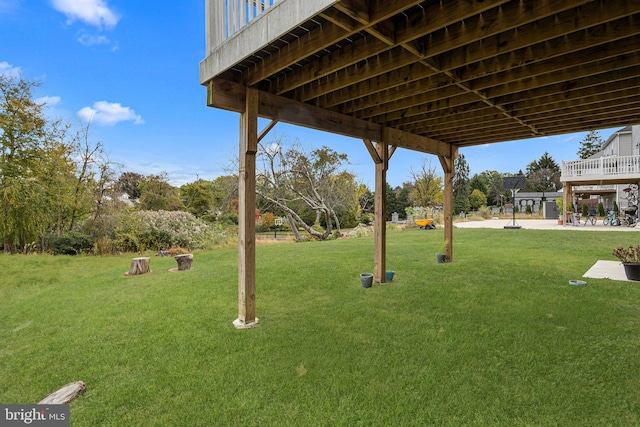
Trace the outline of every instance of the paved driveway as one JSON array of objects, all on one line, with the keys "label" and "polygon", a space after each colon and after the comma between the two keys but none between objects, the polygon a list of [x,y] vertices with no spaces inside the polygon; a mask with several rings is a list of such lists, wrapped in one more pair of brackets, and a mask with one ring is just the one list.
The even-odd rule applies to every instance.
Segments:
[{"label": "paved driveway", "polygon": [[[611,230],[636,232],[640,231],[640,228],[636,227],[614,226],[604,226],[602,220],[598,220],[595,225],[589,224],[585,226],[581,225],[580,226],[566,225],[558,225],[558,220],[527,219],[521,220],[516,218],[516,225],[520,226],[524,229],[537,229],[560,230],[586,230],[607,231]],[[455,228],[503,228],[507,225],[513,225],[513,220],[501,218],[495,219],[479,221],[462,221],[453,223]]]}]

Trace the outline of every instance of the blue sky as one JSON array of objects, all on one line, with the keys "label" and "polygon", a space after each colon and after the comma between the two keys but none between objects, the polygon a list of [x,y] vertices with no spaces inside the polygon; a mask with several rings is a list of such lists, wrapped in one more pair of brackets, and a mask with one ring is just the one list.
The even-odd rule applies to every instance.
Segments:
[{"label": "blue sky", "polygon": [[[81,125],[91,118],[91,139],[103,143],[111,160],[123,164],[125,170],[146,174],[168,173],[170,182],[179,185],[201,178],[210,179],[226,174],[230,159],[237,150],[240,115],[206,107],[206,89],[199,85],[199,63],[205,56],[204,21],[204,0],[171,1],[77,0],[0,0],[0,73],[21,73],[25,79],[42,82],[34,96],[48,102],[48,114]],[[488,170],[515,173],[547,151],[557,161],[576,159],[579,143],[587,132],[466,148],[462,150],[473,174]],[[328,146],[341,153],[347,153],[351,162],[349,169],[373,189],[374,166],[362,141],[278,123],[266,139],[280,136],[292,141],[299,138],[306,147]],[[424,158],[440,171],[439,160],[434,156],[398,149],[391,160],[387,179],[393,187],[411,179],[409,169],[419,169]],[[615,129],[600,130],[605,140]]]}]

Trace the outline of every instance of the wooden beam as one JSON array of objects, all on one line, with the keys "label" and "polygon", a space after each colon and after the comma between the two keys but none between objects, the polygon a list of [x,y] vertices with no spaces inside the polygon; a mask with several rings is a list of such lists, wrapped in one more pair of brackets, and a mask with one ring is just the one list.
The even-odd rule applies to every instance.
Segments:
[{"label": "wooden beam", "polygon": [[[370,75],[379,75],[385,73],[395,58],[388,55],[384,59],[383,54],[390,50],[390,46],[376,37],[369,40],[360,40],[358,48],[343,50],[330,55],[326,55],[304,66],[300,71],[296,70],[290,79],[278,81],[273,87],[271,91],[280,94],[291,91],[308,83],[317,82],[320,77],[333,76],[334,85],[324,85],[322,89],[317,89],[313,87],[305,88],[298,93],[308,96],[299,100],[308,100],[311,93],[322,92],[326,93],[343,87],[340,82],[347,80],[352,76],[358,75],[357,62],[370,58]],[[406,19],[413,24],[396,30],[396,43],[400,44],[409,42],[422,37],[472,16],[496,7],[510,0],[486,0],[482,2],[459,1],[447,7],[447,13],[441,12],[442,5],[436,3]],[[406,60],[416,62],[423,59],[400,48],[407,53]],[[551,0],[556,2],[560,0]]]},{"label": "wooden beam", "polygon": [[565,224],[568,222],[567,210],[569,205],[569,203],[571,196],[571,192],[572,186],[570,183],[564,182],[563,185],[563,196],[562,217]]},{"label": "wooden beam", "polygon": [[[368,139],[374,141],[379,141],[386,138],[388,144],[425,153],[446,156],[449,150],[446,144],[431,138],[427,138],[390,128],[383,129],[380,125],[317,107],[265,92],[259,91],[258,113],[260,117],[347,136],[359,139]],[[246,88],[236,83],[214,79],[208,83],[208,105],[214,107],[232,111],[242,112],[246,94]]]},{"label": "wooden beam", "polygon": [[375,217],[374,222],[374,243],[375,247],[374,254],[374,282],[379,283],[386,283],[386,183],[386,175],[388,168],[388,157],[389,147],[386,142],[376,143],[376,149],[380,162],[375,162],[375,189],[374,212]]},{"label": "wooden beam", "polygon": [[245,108],[241,115],[240,143],[239,158],[240,162],[239,175],[238,238],[239,242],[238,261],[238,300],[239,312],[238,317],[234,322],[236,328],[243,329],[255,326],[258,321],[256,314],[256,257],[255,248],[256,238],[255,234],[256,228],[255,224],[256,198],[256,159],[258,132],[258,92],[254,89],[247,89]]},{"label": "wooden beam", "polygon": [[437,155],[445,156],[445,157],[450,155],[450,148],[447,144],[437,140],[405,132],[392,128],[384,127],[382,134],[382,139],[386,144]]},{"label": "wooden beam", "polygon": [[259,143],[270,131],[278,122],[277,120],[271,120],[269,124],[260,132],[257,142]]},{"label": "wooden beam", "polygon": [[362,24],[369,24],[370,20],[368,3],[364,0],[342,0],[334,6],[335,8],[356,21]]},{"label": "wooden beam", "polygon": [[[282,48],[274,55],[265,61],[261,61],[255,68],[246,71],[244,81],[247,86],[252,86],[274,74],[289,67],[303,57],[307,57],[334,45],[344,38],[352,36],[371,27],[376,31],[382,34],[386,31],[385,26],[376,26],[403,10],[408,9],[422,2],[417,0],[398,0],[391,2],[384,0],[375,0],[367,2],[363,0],[349,0],[348,2],[342,1],[336,5],[336,9],[340,9],[342,14],[347,12],[348,16],[340,17],[330,8],[321,14],[330,22],[325,23],[321,28],[311,31],[297,39],[295,43],[291,43]],[[373,11],[370,15],[367,9]],[[351,25],[345,17],[351,20]],[[365,4],[369,2],[369,8]]]},{"label": "wooden beam", "polygon": [[444,172],[444,199],[443,203],[444,207],[444,233],[445,255],[448,262],[453,261],[453,181],[455,173],[455,160],[458,155],[458,149],[452,145],[450,145],[450,151],[448,156],[438,156]]},{"label": "wooden beam", "polygon": [[376,148],[373,144],[371,140],[367,139],[363,139],[364,144],[366,148],[371,156],[375,164],[382,163],[382,159],[380,157]]}]

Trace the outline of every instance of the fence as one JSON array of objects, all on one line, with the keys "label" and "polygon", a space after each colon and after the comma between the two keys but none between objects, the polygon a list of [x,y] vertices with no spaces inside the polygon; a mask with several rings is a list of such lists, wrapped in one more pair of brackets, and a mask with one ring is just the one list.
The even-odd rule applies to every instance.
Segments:
[{"label": "fence", "polygon": [[590,159],[567,161],[562,161],[562,177],[581,177],[596,176],[619,175],[640,174],[640,156],[612,156],[610,157],[603,157]]},{"label": "fence", "polygon": [[279,1],[280,0],[207,0],[207,30],[209,34],[208,41],[211,41],[212,47],[219,45],[226,39],[239,31]]}]

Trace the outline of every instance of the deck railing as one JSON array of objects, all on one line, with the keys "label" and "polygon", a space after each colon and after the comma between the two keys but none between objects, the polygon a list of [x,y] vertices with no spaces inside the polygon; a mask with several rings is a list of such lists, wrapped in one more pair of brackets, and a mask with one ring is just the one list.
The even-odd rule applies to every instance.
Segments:
[{"label": "deck railing", "polygon": [[214,48],[249,24],[249,23],[275,4],[281,0],[208,0],[206,4],[207,6],[207,48],[209,52]]},{"label": "deck railing", "polygon": [[640,156],[612,156],[610,157],[603,157],[591,159],[564,161],[562,163],[562,178],[577,178],[595,176],[636,175],[640,175]]}]

